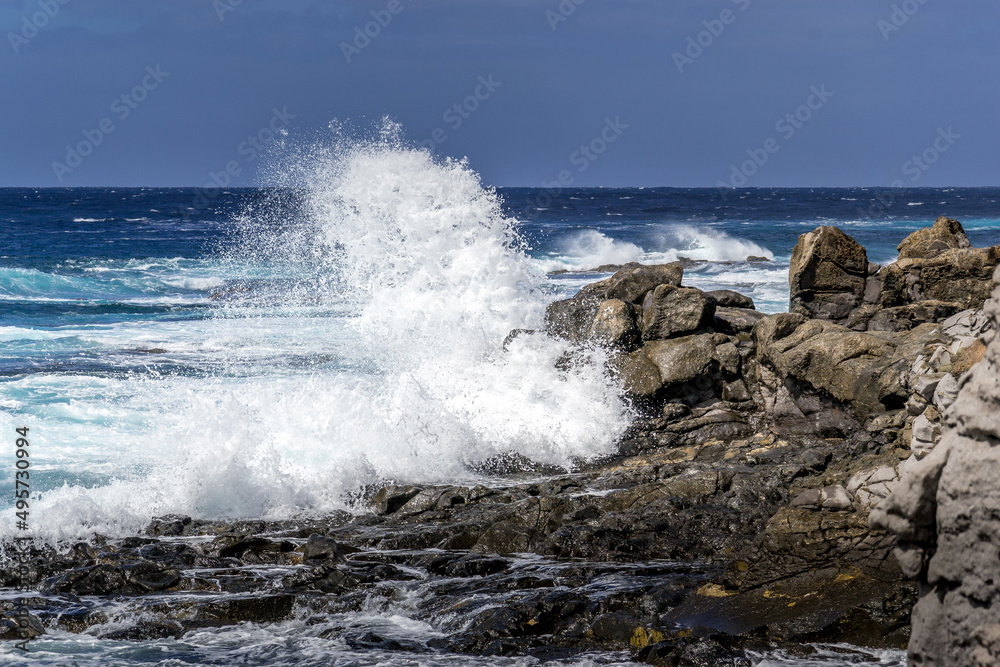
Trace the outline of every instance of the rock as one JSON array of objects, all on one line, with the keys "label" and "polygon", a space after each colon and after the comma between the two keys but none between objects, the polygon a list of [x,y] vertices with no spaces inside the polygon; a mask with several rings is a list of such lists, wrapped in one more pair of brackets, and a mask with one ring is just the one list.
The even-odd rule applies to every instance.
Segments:
[{"label": "rock", "polygon": [[291,613],[296,599],[293,595],[283,594],[227,600],[206,605],[199,610],[199,618],[227,624],[233,624],[242,622],[265,623],[275,623],[285,620]]},{"label": "rock", "polygon": [[951,373],[943,376],[936,386],[932,400],[933,404],[942,412],[949,408],[958,396],[959,386],[957,379]]},{"label": "rock", "polygon": [[[1000,610],[1000,488],[995,480],[1000,479],[1000,381],[1000,338],[991,334],[984,357],[963,378],[957,397],[947,412],[950,425],[935,448],[921,460],[901,470],[900,480],[891,494],[870,515],[872,526],[893,532],[898,540],[897,558],[906,575],[919,579],[922,592],[913,612],[909,656],[912,664],[939,665],[995,664]],[[1000,318],[1000,291],[984,307],[994,326]],[[918,425],[915,420],[914,436],[934,438],[934,426],[929,423]],[[938,386],[937,394],[952,375],[944,376]],[[938,257],[962,250],[945,250]]]},{"label": "rock", "polygon": [[937,374],[927,374],[919,376],[911,382],[911,386],[916,395],[923,399],[925,404],[931,401],[938,386],[945,374],[939,373]]},{"label": "rock", "polygon": [[941,216],[935,222],[932,227],[919,229],[911,234],[902,241],[897,248],[900,258],[910,258],[927,259],[932,258],[949,249],[962,249],[972,247],[960,222]]},{"label": "rock", "polygon": [[890,407],[902,408],[909,394],[900,384],[897,363],[902,355],[932,332],[923,327],[904,334],[886,334],[858,333],[823,320],[810,320],[799,325],[791,334],[775,340],[772,328],[784,320],[765,318],[754,329],[758,358],[773,367],[780,378],[792,377],[826,393],[839,401],[851,404],[863,417]]},{"label": "rock", "polygon": [[713,298],[698,289],[675,287],[671,285],[661,285],[646,294],[642,309],[642,340],[659,340],[696,331],[711,324],[715,314],[716,304]]},{"label": "rock", "polygon": [[680,261],[662,265],[646,265],[631,263],[625,265],[611,277],[605,280],[588,285],[581,290],[580,295],[594,296],[601,300],[616,299],[633,304],[641,304],[645,294],[660,285],[680,286],[683,275],[683,266]]},{"label": "rock", "polygon": [[648,358],[659,369],[662,384],[676,384],[692,381],[704,375],[712,364],[716,348],[713,334],[701,334],[666,340],[657,340],[646,344],[643,349]]},{"label": "rock", "polygon": [[145,534],[155,536],[175,536],[183,534],[184,529],[192,523],[192,517],[181,515],[167,515],[165,516],[153,518],[145,530]]},{"label": "rock", "polygon": [[307,561],[319,559],[330,560],[343,560],[344,556],[355,549],[346,549],[344,546],[332,539],[318,534],[311,534],[302,549],[303,559]]},{"label": "rock", "polygon": [[756,256],[752,255],[747,257],[745,261],[749,263],[753,263],[768,262],[773,260],[763,256]]},{"label": "rock", "polygon": [[610,348],[629,351],[635,348],[639,341],[641,336],[636,317],[636,307],[619,299],[611,299],[601,302],[594,317],[588,336],[589,339]]},{"label": "rock", "polygon": [[409,486],[401,486],[390,485],[380,489],[370,502],[370,506],[378,515],[386,515],[393,514],[421,491],[421,487]]},{"label": "rock", "polygon": [[820,490],[814,489],[801,492],[792,499],[790,503],[790,507],[799,507],[819,509],[823,504],[823,498]]},{"label": "rock", "polygon": [[731,335],[743,333],[749,333],[757,322],[766,315],[758,311],[741,308],[723,307],[717,307],[715,313],[714,328],[718,331]]},{"label": "rock", "polygon": [[12,612],[0,613],[0,640],[11,641],[20,641],[31,640],[46,634],[44,625],[38,617],[25,610],[23,614],[16,614]]},{"label": "rock", "polygon": [[619,357],[612,362],[612,374],[617,378],[626,394],[636,397],[651,397],[664,385],[659,368],[649,357],[645,349],[639,349],[627,355]]},{"label": "rock", "polygon": [[601,304],[605,299],[593,294],[580,293],[569,299],[556,301],[548,305],[545,314],[545,329],[550,333],[574,342],[583,342],[589,337],[596,315]]},{"label": "rock", "polygon": [[714,299],[719,307],[734,308],[753,310],[756,308],[752,298],[731,290],[722,290],[715,290],[707,292],[708,296]]},{"label": "rock", "polygon": [[800,237],[791,257],[790,266],[791,311],[820,319],[845,320],[852,310],[862,303],[866,286],[868,263],[866,251],[860,244],[837,228],[828,226],[819,228]]},{"label": "rock", "polygon": [[960,352],[957,358],[953,362],[951,374],[956,378],[967,372],[984,358],[986,350],[986,344],[980,339],[976,339],[971,345]]},{"label": "rock", "polygon": [[878,310],[868,321],[867,329],[871,331],[900,331],[912,329],[920,324],[931,322],[941,322],[964,308],[963,304],[955,302],[946,302],[931,300],[925,300],[920,302]]},{"label": "rock", "polygon": [[853,505],[853,501],[851,496],[843,486],[839,485],[824,487],[821,491],[821,507],[826,510],[841,511],[851,509]]},{"label": "rock", "polygon": [[918,282],[914,284],[914,291],[926,299],[961,303],[967,308],[980,308],[989,296],[992,289],[991,276],[1000,259],[1000,245],[987,249],[976,249],[948,250],[930,259],[920,261],[910,269],[918,278]]}]

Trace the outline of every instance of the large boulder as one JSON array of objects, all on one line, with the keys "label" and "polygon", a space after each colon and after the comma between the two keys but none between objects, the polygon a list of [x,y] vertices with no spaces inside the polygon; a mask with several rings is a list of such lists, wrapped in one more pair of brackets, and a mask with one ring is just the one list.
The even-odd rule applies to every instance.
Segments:
[{"label": "large boulder", "polygon": [[961,249],[970,248],[971,244],[960,222],[941,215],[935,222],[932,227],[919,229],[911,234],[902,241],[897,248],[901,259],[907,258],[926,259],[932,258],[949,249]]},{"label": "large boulder", "polygon": [[588,336],[589,339],[612,349],[627,350],[633,349],[639,341],[640,331],[637,320],[637,307],[618,299],[608,299],[600,303],[594,316]]},{"label": "large boulder", "polygon": [[800,237],[791,257],[789,274],[791,311],[820,319],[843,320],[863,302],[869,265],[865,248],[837,227],[823,226]]},{"label": "large boulder", "polygon": [[610,278],[585,286],[579,294],[597,296],[603,300],[610,299],[618,299],[628,303],[641,304],[646,294],[661,284],[680,287],[683,275],[683,266],[680,261],[662,265],[646,265],[631,263],[625,265]]},{"label": "large boulder", "polygon": [[588,339],[596,316],[603,299],[593,294],[585,294],[581,292],[571,298],[552,302],[547,308],[545,314],[545,327],[548,332],[574,342],[582,342]]},{"label": "large boulder", "polygon": [[647,293],[643,303],[642,336],[644,340],[658,340],[693,332],[712,323],[715,314],[716,304],[715,299],[698,289],[677,287],[664,284]]},{"label": "large boulder", "polygon": [[693,381],[706,374],[712,363],[715,354],[716,346],[712,334],[702,334],[667,340],[659,340],[651,342],[644,346],[645,354],[660,369],[661,379],[664,384],[675,384]]},{"label": "large boulder", "polygon": [[754,310],[755,304],[752,298],[732,290],[721,289],[707,292],[708,295],[715,299],[716,303],[720,307],[736,308]]}]

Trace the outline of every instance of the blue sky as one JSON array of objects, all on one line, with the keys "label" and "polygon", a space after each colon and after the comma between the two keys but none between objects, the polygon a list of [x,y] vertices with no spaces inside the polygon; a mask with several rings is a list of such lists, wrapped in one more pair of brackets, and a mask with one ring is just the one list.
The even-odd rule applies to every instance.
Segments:
[{"label": "blue sky", "polygon": [[205,185],[214,176],[240,186],[260,184],[261,151],[279,151],[272,129],[292,142],[320,139],[334,120],[365,129],[387,115],[401,124],[408,139],[448,156],[466,157],[488,184],[538,186],[563,181],[575,186],[715,186],[721,182],[751,186],[849,186],[853,185],[974,186],[1000,185],[1000,84],[1000,4],[993,0],[841,0],[821,3],[802,0],[241,0],[0,0],[0,186]]}]

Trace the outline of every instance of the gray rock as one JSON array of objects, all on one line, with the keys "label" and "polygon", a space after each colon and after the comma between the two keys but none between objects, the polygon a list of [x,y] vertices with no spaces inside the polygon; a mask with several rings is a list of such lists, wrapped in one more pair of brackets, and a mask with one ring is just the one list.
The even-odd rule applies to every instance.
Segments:
[{"label": "gray rock", "polygon": [[824,487],[821,491],[821,505],[823,509],[835,511],[844,511],[853,508],[853,500],[851,496],[843,486],[838,485]]},{"label": "gray rock", "polygon": [[710,297],[714,298],[719,307],[735,308],[753,310],[756,308],[752,298],[732,290],[722,290],[715,290],[707,292]]},{"label": "gray rock", "polygon": [[636,317],[635,306],[618,299],[610,299],[601,302],[594,317],[589,333],[588,338],[604,346],[625,351],[629,351],[636,346],[640,338],[640,332]]},{"label": "gray rock", "polygon": [[741,308],[721,307],[717,307],[715,313],[714,328],[720,332],[733,335],[741,333],[747,333],[751,331],[756,323],[766,316],[759,311]]},{"label": "gray rock", "polygon": [[580,294],[597,297],[601,300],[616,299],[629,303],[640,304],[647,293],[660,285],[680,286],[683,275],[683,266],[680,261],[662,265],[644,265],[636,263],[626,264],[610,278],[585,286]]},{"label": "gray rock", "polygon": [[863,246],[840,230],[834,227],[824,226],[801,236],[793,251],[789,274],[791,298],[791,311],[812,317],[839,321],[847,318],[852,310],[861,305],[867,284],[868,266],[867,254]]},{"label": "gray rock", "polygon": [[713,334],[701,334],[666,340],[650,341],[643,348],[648,358],[659,368],[662,384],[674,384],[692,381],[706,373],[713,362],[716,347]]},{"label": "gray rock", "polygon": [[646,294],[643,304],[642,336],[644,340],[659,340],[693,332],[710,324],[714,318],[716,306],[714,299],[698,289],[675,287],[671,285],[661,285]]},{"label": "gray rock", "polygon": [[[1000,403],[1000,339],[992,334],[983,359],[964,376],[958,394],[948,411],[949,428],[926,457],[912,465],[901,466],[901,478],[893,492],[870,514],[871,525],[895,533],[899,546],[896,555],[904,573],[921,581],[921,596],[913,611],[909,655],[911,665],[994,665],[1000,655],[1000,513]],[[995,325],[1000,317],[1000,291],[996,291],[984,310]],[[914,422],[914,438],[934,438],[934,425]],[[941,394],[946,379],[942,377],[934,396]],[[943,250],[938,257],[961,250]]]},{"label": "gray rock", "polygon": [[941,379],[935,388],[932,400],[934,405],[943,412],[952,405],[958,396],[959,388],[958,380],[952,374],[946,374]]}]

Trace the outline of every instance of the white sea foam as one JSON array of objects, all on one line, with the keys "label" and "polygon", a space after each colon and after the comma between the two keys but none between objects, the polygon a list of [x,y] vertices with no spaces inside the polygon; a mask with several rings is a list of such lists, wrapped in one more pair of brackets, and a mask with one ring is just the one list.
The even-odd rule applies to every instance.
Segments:
[{"label": "white sea foam", "polygon": [[607,264],[622,264],[633,261],[650,264],[671,262],[682,258],[718,262],[743,262],[750,256],[774,258],[771,251],[749,240],[737,238],[716,230],[695,227],[687,224],[665,224],[660,228],[654,229],[649,236],[650,240],[642,247],[634,243],[615,239],[604,233],[593,229],[583,230],[568,236],[562,241],[560,250],[549,257],[539,260],[539,265],[544,271],[567,270],[583,271]]},{"label": "white sea foam", "polygon": [[[390,130],[368,142],[309,147],[288,171],[306,191],[304,210],[295,220],[272,220],[266,211],[248,215],[239,247],[221,260],[212,276],[262,275],[268,288],[246,293],[247,298],[218,306],[217,317],[173,331],[162,327],[164,346],[201,337],[202,370],[219,369],[212,374],[99,380],[100,391],[85,383],[67,408],[41,410],[31,418],[40,438],[38,452],[50,452],[50,478],[82,470],[90,476],[46,491],[33,505],[37,533],[49,539],[70,538],[96,531],[113,535],[136,531],[154,515],[177,511],[203,517],[277,517],[342,508],[366,485],[379,480],[425,482],[481,479],[478,466],[496,457],[518,455],[546,464],[571,466],[579,459],[610,453],[629,419],[596,351],[568,369],[558,363],[565,345],[543,336],[521,335],[503,352],[502,343],[512,328],[539,328],[546,300],[543,276],[523,251],[495,196],[463,162],[438,162],[427,152],[400,147]],[[110,331],[125,347],[146,345],[156,331]],[[73,439],[82,439],[92,463],[71,461]]]}]

